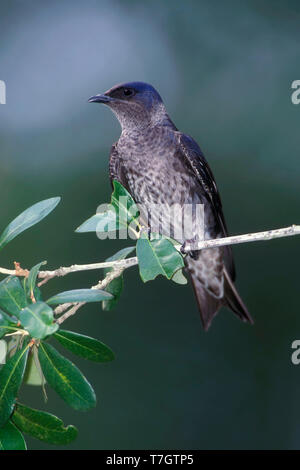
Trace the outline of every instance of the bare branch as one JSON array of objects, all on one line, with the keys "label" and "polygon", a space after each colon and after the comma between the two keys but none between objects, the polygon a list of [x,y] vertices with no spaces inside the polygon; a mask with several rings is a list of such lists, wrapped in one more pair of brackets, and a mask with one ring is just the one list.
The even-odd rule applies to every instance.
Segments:
[{"label": "bare branch", "polygon": [[264,241],[273,239],[278,238],[291,236],[300,234],[300,225],[293,225],[286,228],[277,229],[247,234],[232,236],[224,238],[220,238],[211,240],[206,240],[198,242],[196,245],[189,245],[185,246],[185,251],[191,251],[204,249],[222,246],[229,245],[258,241]]},{"label": "bare branch", "polygon": [[[186,245],[184,248],[186,252],[212,248],[221,246],[245,243],[247,242],[262,241],[291,236],[300,234],[300,225],[292,225],[290,227],[240,235],[208,240],[201,241],[194,245]],[[132,257],[122,260],[84,265],[75,265],[68,267],[63,267],[53,271],[41,271],[39,274],[39,278],[51,279],[52,277],[63,276],[73,272],[106,268],[110,267],[115,268],[126,269],[139,263],[137,257]],[[175,248],[180,249],[179,243]]]},{"label": "bare branch", "polygon": [[[185,246],[185,251],[199,250],[228,245],[257,241],[261,241],[300,234],[300,225],[294,225],[289,227],[285,228],[266,231],[249,234],[240,235],[210,240],[201,241],[195,245]],[[47,272],[47,277],[49,274],[54,277],[56,272],[64,273],[58,275],[65,275],[71,272],[82,271],[86,269],[98,269],[106,267],[113,267],[114,269],[107,274],[105,278],[96,285],[91,288],[94,289],[103,289],[115,278],[121,275],[124,270],[129,267],[138,264],[137,256],[123,260],[106,263],[99,263],[91,265],[74,265],[69,268],[60,268],[60,270],[51,272]],[[56,322],[61,324],[68,318],[76,313],[80,307],[86,303],[82,302],[74,305],[68,311],[67,309],[73,304],[62,304],[55,309],[55,314],[59,314],[67,310]],[[175,247],[180,250],[180,244]]]},{"label": "bare branch", "polygon": [[54,313],[55,315],[59,315],[66,311],[67,309],[73,305],[75,304],[73,303],[63,303],[65,304],[60,304],[59,306],[55,308]]},{"label": "bare branch", "polygon": [[76,313],[79,308],[84,305],[85,305],[86,302],[82,302],[75,304],[75,305],[60,317],[57,319],[56,323],[61,324],[68,318]]},{"label": "bare branch", "polygon": [[[137,257],[130,258],[121,260],[106,262],[97,263],[81,265],[73,265],[69,267],[61,267],[53,271],[40,271],[38,277],[44,280],[38,284],[39,287],[44,284],[49,280],[55,277],[61,277],[71,273],[76,272],[91,270],[96,270],[106,268],[120,268],[125,269],[137,264],[138,262]],[[0,270],[1,273],[1,267]]]},{"label": "bare branch", "polygon": [[[71,273],[89,270],[96,270],[106,268],[112,268],[107,274],[104,279],[98,282],[92,289],[105,289],[112,280],[120,276],[125,269],[138,264],[137,256],[125,259],[113,261],[81,265],[74,265],[67,267],[61,267],[52,271],[40,271],[38,277],[43,280],[37,285],[40,286],[44,284],[52,278],[64,276]],[[200,250],[229,245],[258,241],[264,241],[282,237],[286,237],[300,234],[300,225],[294,225],[284,228],[234,236],[208,240],[201,241],[196,244],[184,245],[185,252]],[[54,311],[55,315],[63,314],[57,319],[57,323],[62,324],[68,318],[76,313],[81,306],[85,305],[86,302],[78,303],[67,303],[59,305]],[[20,267],[19,263],[15,263],[15,269],[11,270],[0,267],[0,274],[21,276],[28,277],[29,271]],[[180,251],[180,244],[175,246]]]},{"label": "bare branch", "polygon": [[16,271],[14,270],[7,269],[5,268],[1,268],[0,266],[0,273],[6,275],[14,275],[14,276],[16,275]]},{"label": "bare branch", "polygon": [[[221,246],[237,244],[258,241],[264,241],[282,237],[286,237],[300,234],[300,225],[293,225],[286,228],[233,236],[215,239],[201,241],[194,245],[191,244],[184,247],[186,252],[212,248]],[[52,271],[40,271],[38,275],[39,279],[43,279],[38,285],[39,287],[47,282],[52,278],[64,276],[71,273],[89,270],[96,270],[106,268],[114,268],[114,271],[118,269],[124,270],[139,263],[137,257],[132,257],[126,259],[107,262],[79,265],[76,264],[68,267],[61,267]],[[0,273],[7,275],[15,275],[24,276],[28,275],[28,271],[19,269],[11,270],[0,267]],[[176,249],[180,250],[180,245],[176,245]],[[58,313],[62,313],[60,310]]]},{"label": "bare branch", "polygon": [[[61,324],[68,318],[73,315],[77,312],[79,308],[86,304],[86,302],[81,302],[72,305],[74,306],[68,310],[67,309],[73,304],[67,303],[63,304],[59,306],[55,309],[55,314],[63,313],[66,309],[67,311],[60,317],[55,321],[59,324]],[[107,273],[107,274],[103,280],[99,281],[96,285],[91,287],[91,289],[96,289],[100,290],[105,288],[114,279],[120,276],[123,272],[125,268],[115,268]]]}]

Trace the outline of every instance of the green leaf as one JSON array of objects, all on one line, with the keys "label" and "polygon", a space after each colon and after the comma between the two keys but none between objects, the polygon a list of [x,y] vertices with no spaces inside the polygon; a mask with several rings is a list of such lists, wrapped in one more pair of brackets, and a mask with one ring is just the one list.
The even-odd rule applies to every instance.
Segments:
[{"label": "green leaf", "polygon": [[30,271],[27,279],[26,280],[26,290],[28,297],[31,297],[32,293],[34,294],[36,283],[37,277],[41,266],[47,264],[47,262],[46,261],[42,261],[34,266]]},{"label": "green leaf", "polygon": [[10,358],[13,356],[20,347],[21,345],[21,343],[24,339],[25,338],[20,335],[14,335],[7,338],[8,349],[7,350],[7,357]]},{"label": "green leaf", "polygon": [[54,333],[58,328],[58,324],[54,323],[54,318],[53,311],[46,303],[42,302],[37,302],[30,305],[20,311],[19,318],[22,325],[30,334],[33,338],[42,339]]},{"label": "green leaf", "polygon": [[170,279],[174,282],[178,284],[185,285],[189,282],[187,280],[183,273],[183,270],[181,269],[177,271],[176,271],[172,278]]},{"label": "green leaf", "polygon": [[113,298],[110,300],[103,301],[102,305],[102,309],[105,311],[109,311],[113,309],[118,302],[120,298],[124,285],[124,279],[122,273],[120,276],[112,280],[108,285],[105,290],[109,293],[113,295]]},{"label": "green leaf", "polygon": [[7,362],[0,371],[0,428],[4,425],[11,415],[19,389],[23,379],[27,359],[29,344],[23,346],[23,348],[17,351]]},{"label": "green leaf", "polygon": [[[135,250],[135,246],[129,246],[131,247],[126,247],[120,250],[110,257],[106,259],[107,262],[111,261],[115,261],[124,259],[131,253]],[[111,270],[113,268],[105,268],[104,271],[106,272]]]},{"label": "green leaf", "polygon": [[9,276],[0,282],[0,308],[9,313],[19,318],[19,311],[27,305],[27,301],[24,289],[23,288],[18,277],[16,276]]},{"label": "green leaf", "polygon": [[49,413],[33,409],[18,403],[16,406],[12,419],[21,431],[39,440],[52,444],[61,445],[68,444],[76,438],[78,433],[77,429],[71,425],[64,427],[62,420]]},{"label": "green leaf", "polygon": [[58,351],[50,345],[43,342],[41,342],[39,348],[39,358],[44,375],[47,381],[54,390],[74,409],[84,411],[96,406],[96,397],[93,389],[87,380],[76,366],[70,361],[57,352]]},{"label": "green leaf", "polygon": [[[37,347],[34,345],[30,354],[29,355],[26,367],[23,381],[26,385],[39,386],[44,386],[45,382],[45,380],[38,360],[37,351]],[[34,351],[36,351],[35,355]]]},{"label": "green leaf", "polygon": [[22,434],[12,422],[8,421],[5,426],[0,428],[0,450],[25,450],[27,449],[25,441]]},{"label": "green leaf", "polygon": [[37,301],[43,301],[41,292],[40,288],[36,287],[35,287],[33,291],[34,297],[37,303]]},{"label": "green leaf", "polygon": [[19,328],[11,326],[8,326],[0,325],[0,339],[8,333],[12,333],[18,330]]},{"label": "green leaf", "polygon": [[[102,302],[102,307],[104,311],[109,311],[118,303],[121,293],[123,289],[124,283],[123,275],[122,274],[117,278],[113,279],[106,288],[106,292],[108,292],[113,295],[113,299]],[[131,253],[135,250],[135,246],[125,247],[127,248],[122,249],[106,260],[107,261],[114,261],[124,259]],[[105,277],[112,269],[108,268],[103,270]]]},{"label": "green leaf", "polygon": [[113,184],[114,190],[111,199],[111,204],[107,204],[107,210],[96,214],[91,217],[76,229],[76,233],[91,232],[95,232],[99,233],[104,232],[109,232],[119,230],[128,226],[139,226],[138,218],[139,214],[138,208],[128,191],[117,181],[114,179]]},{"label": "green leaf", "polygon": [[0,325],[9,325],[14,324],[13,317],[12,317],[6,313],[4,311],[0,310]]},{"label": "green leaf", "polygon": [[121,183],[114,179],[113,184],[114,190],[111,199],[111,204],[116,208],[117,212],[117,216],[120,224],[126,226],[133,223],[139,226],[138,218],[139,216],[139,212],[138,207],[128,191],[123,187]]},{"label": "green leaf", "polygon": [[60,197],[50,198],[51,199],[44,200],[32,206],[23,212],[8,225],[0,237],[0,250],[8,243],[12,240],[18,235],[24,231],[37,223],[47,216],[57,205],[60,201]]},{"label": "green leaf", "polygon": [[93,338],[84,335],[69,331],[63,330],[59,330],[54,336],[63,346],[75,354],[89,360],[97,362],[105,362],[114,360],[114,355],[111,349],[107,346],[101,342]]},{"label": "green leaf", "polygon": [[99,233],[102,232],[108,232],[115,231],[120,229],[120,225],[117,217],[115,209],[112,207],[106,211],[98,213],[94,215],[88,219],[74,231],[78,233],[95,232]]},{"label": "green leaf", "polygon": [[17,328],[13,327],[14,323],[12,317],[11,317],[7,314],[1,310],[0,311],[0,339],[6,334],[16,329]]},{"label": "green leaf", "polygon": [[76,290],[72,290],[63,292],[56,295],[47,300],[47,303],[51,305],[56,304],[66,303],[89,302],[96,302],[104,300],[111,299],[112,295],[104,291],[96,289],[80,289]]},{"label": "green leaf", "polygon": [[[27,300],[31,303],[33,302],[33,298],[34,298],[35,301],[43,301],[42,296],[40,288],[36,286],[33,289],[33,297],[32,296],[32,291],[28,288],[27,279],[24,277],[22,284],[26,294]],[[46,262],[45,263],[46,265]]]},{"label": "green leaf", "polygon": [[171,279],[176,272],[184,266],[183,258],[170,241],[165,238],[155,239],[150,241],[145,233],[142,233],[137,242],[137,254],[139,265],[140,276],[144,282],[155,279],[158,275],[162,275],[170,279]]}]

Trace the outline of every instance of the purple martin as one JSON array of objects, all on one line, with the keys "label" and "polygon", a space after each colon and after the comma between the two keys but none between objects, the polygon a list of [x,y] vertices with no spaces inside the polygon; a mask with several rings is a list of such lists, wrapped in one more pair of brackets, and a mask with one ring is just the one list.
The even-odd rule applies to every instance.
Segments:
[{"label": "purple martin", "polygon": [[[171,207],[175,204],[195,206],[202,203],[204,210],[204,239],[212,239],[228,236],[219,193],[211,170],[198,144],[189,136],[179,131],[170,118],[159,94],[151,85],[141,82],[132,82],[116,85],[104,93],[91,97],[88,102],[103,103],[109,107],[116,116],[122,128],[122,132],[119,139],[112,147],[110,155],[109,169],[111,181],[118,180],[129,192],[136,203],[153,211],[153,206]],[[235,270],[231,246],[188,252],[185,257],[185,266],[191,278],[204,329],[207,330],[221,306],[228,306],[241,320],[253,323],[251,316],[235,288]],[[185,242],[198,242],[200,230],[191,220],[193,235],[190,240],[179,240],[184,251]],[[156,219],[151,212],[150,217],[150,231],[152,230],[151,221]],[[160,232],[164,235],[164,215]]]}]

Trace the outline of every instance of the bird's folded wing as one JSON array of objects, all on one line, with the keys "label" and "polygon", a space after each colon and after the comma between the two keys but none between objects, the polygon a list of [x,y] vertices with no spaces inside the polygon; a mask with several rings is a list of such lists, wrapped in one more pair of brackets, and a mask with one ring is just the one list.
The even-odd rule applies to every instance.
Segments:
[{"label": "bird's folded wing", "polygon": [[[196,176],[206,196],[210,202],[214,211],[216,219],[220,225],[220,231],[224,237],[228,236],[228,233],[222,207],[222,205],[218,189],[212,172],[198,144],[189,136],[182,133],[178,133],[179,137],[179,142],[182,153],[186,163]],[[235,278],[235,269],[233,260],[232,251],[230,246],[226,246],[224,249],[224,257],[225,263],[231,278],[233,281]]]}]

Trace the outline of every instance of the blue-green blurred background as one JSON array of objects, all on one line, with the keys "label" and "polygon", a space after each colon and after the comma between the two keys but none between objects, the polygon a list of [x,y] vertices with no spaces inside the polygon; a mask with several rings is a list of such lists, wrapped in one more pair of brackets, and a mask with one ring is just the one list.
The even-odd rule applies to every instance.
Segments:
[{"label": "blue-green blurred background", "polygon": [[[214,172],[221,194],[230,233],[235,234],[282,227],[299,222],[299,186],[300,108],[291,103],[291,82],[299,78],[300,29],[300,6],[298,1],[155,1],[55,0],[51,2],[2,0],[0,6],[0,78],[7,84],[7,105],[0,105],[0,220],[3,227],[23,209],[44,198],[62,195],[62,204],[46,220],[11,243],[1,254],[0,265],[9,267],[15,259],[27,268],[46,258],[49,267],[101,261],[128,243],[119,241],[100,241],[92,234],[75,234],[74,229],[94,212],[99,204],[109,200],[111,191],[108,176],[108,157],[111,144],[118,138],[120,130],[115,118],[106,107],[87,104],[87,99],[119,82],[137,80],[150,82],[159,90],[176,125],[199,142]],[[242,324],[230,311],[222,310],[207,334],[202,331],[191,286],[179,286],[162,279],[143,285],[135,267],[127,271],[125,277],[126,287],[119,305],[112,312],[103,312],[97,304],[86,306],[65,324],[67,328],[97,337],[112,347],[117,356],[114,362],[101,365],[90,363],[68,355],[81,368],[95,388],[98,398],[97,409],[83,414],[71,410],[50,388],[48,406],[44,405],[40,389],[27,386],[22,389],[21,400],[31,406],[45,408],[79,427],[79,436],[69,449],[225,449],[300,448],[300,368],[291,364],[291,342],[300,337],[299,292],[299,239],[295,237],[234,247],[240,292],[255,320],[254,326]],[[100,273],[90,271],[49,282],[45,289],[47,295],[66,289],[91,286],[100,278]],[[55,448],[28,438],[29,447],[35,449]]]}]

